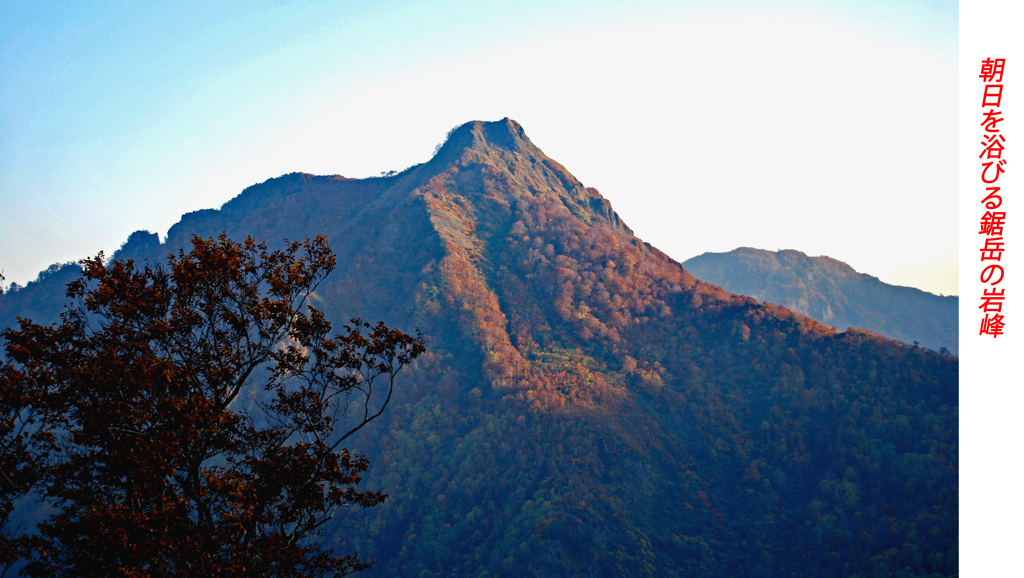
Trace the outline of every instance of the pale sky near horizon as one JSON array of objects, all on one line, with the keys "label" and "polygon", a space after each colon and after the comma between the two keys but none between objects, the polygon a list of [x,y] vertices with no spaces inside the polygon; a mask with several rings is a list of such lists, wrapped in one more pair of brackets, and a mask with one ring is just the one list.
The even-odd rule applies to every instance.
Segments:
[{"label": "pale sky near horizon", "polygon": [[957,175],[957,1],[815,2],[792,0],[776,2],[348,2],[174,2],[17,2],[0,4],[0,268],[8,281],[23,285],[48,265],[115,250],[136,229],[165,233],[185,212],[218,207],[250,185],[293,171],[364,177],[426,161],[450,127],[471,120],[516,119],[536,144],[589,186],[598,188],[637,235],[678,260],[744,246],[828,255],[884,281],[945,294],[958,294]]}]

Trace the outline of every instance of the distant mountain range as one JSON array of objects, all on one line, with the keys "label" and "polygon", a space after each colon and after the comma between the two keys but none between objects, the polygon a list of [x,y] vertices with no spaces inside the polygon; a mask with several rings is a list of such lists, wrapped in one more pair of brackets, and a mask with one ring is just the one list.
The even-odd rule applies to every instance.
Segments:
[{"label": "distant mountain range", "polygon": [[684,267],[698,278],[719,285],[728,291],[781,305],[844,331],[852,326],[876,332],[891,338],[937,350],[944,347],[953,352],[958,352],[958,297],[935,295],[918,289],[887,284],[872,276],[857,272],[845,263],[826,256],[812,257],[795,250],[770,251],[743,247],[726,253],[706,253],[683,262]]},{"label": "distant mountain range", "polygon": [[[378,562],[366,576],[433,577],[590,577],[950,576],[958,571],[958,359],[854,329],[842,333],[800,314],[702,282],[665,254],[636,237],[597,190],[588,188],[531,142],[518,122],[470,122],[453,131],[433,159],[395,175],[366,179],[290,174],[250,187],[217,210],[190,212],[171,228],[164,242],[145,232],[134,234],[117,255],[153,266],[196,236],[256,237],[272,246],[324,233],[337,255],[337,267],[312,300],[336,324],[355,316],[424,334],[429,350],[402,374],[397,395],[383,418],[363,430],[352,446],[372,460],[363,487],[389,492],[388,501],[377,509],[344,511],[323,529],[322,540]],[[34,311],[41,321],[51,321],[60,306],[61,285],[75,268],[57,268],[32,285],[0,298],[0,323],[9,323],[16,311]]]}]

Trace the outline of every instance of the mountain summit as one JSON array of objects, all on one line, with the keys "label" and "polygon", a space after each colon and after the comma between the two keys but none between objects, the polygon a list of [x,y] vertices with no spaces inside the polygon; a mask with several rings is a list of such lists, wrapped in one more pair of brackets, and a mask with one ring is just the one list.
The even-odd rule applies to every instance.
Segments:
[{"label": "mountain summit", "polygon": [[[506,119],[495,122],[470,122],[455,129],[433,159],[392,176],[359,180],[293,173],[250,187],[219,209],[186,214],[157,248],[143,234],[127,245],[123,255],[153,263],[198,235],[259,238],[271,244],[325,233],[337,256],[338,267],[311,301],[336,323],[354,316],[425,334],[428,350],[409,370],[383,420],[363,430],[353,446],[372,460],[365,485],[391,494],[383,507],[342,513],[324,529],[322,539],[378,561],[372,576],[838,576],[955,574],[957,570],[958,514],[958,360],[853,329],[842,333],[808,318],[698,280],[666,255],[637,238],[596,189],[586,187],[529,141],[519,123]],[[0,299],[0,310],[10,297],[46,293],[45,281]]]}]

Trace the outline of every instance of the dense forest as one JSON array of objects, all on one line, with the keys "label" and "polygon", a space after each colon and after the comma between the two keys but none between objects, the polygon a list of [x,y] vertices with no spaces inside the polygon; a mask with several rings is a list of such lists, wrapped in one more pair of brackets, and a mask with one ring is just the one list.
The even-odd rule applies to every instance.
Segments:
[{"label": "dense forest", "polygon": [[[958,359],[852,328],[843,333],[799,314],[705,283],[633,234],[598,191],[583,184],[537,148],[513,120],[467,123],[454,131],[432,160],[395,175],[363,180],[291,174],[249,188],[219,209],[186,214],[161,244],[145,232],[134,235],[116,256],[158,262],[194,235],[262,238],[271,244],[325,234],[337,256],[338,268],[317,291],[312,303],[334,321],[356,316],[423,333],[428,351],[407,368],[387,414],[361,432],[351,447],[371,459],[364,486],[390,495],[377,509],[345,511],[325,526],[319,540],[377,562],[365,575],[414,577],[585,576],[950,576],[958,573]],[[50,322],[60,306],[60,284],[76,270],[70,265],[0,299],[0,325],[21,314]]]},{"label": "dense forest", "polygon": [[956,353],[958,349],[958,296],[935,295],[915,288],[890,285],[872,276],[857,272],[847,264],[826,256],[812,257],[795,250],[769,251],[743,247],[726,253],[706,253],[685,261],[684,267],[699,278],[719,285],[729,291],[782,305],[842,330],[852,326],[867,329],[909,344],[918,343],[922,346],[938,351],[944,348]]}]

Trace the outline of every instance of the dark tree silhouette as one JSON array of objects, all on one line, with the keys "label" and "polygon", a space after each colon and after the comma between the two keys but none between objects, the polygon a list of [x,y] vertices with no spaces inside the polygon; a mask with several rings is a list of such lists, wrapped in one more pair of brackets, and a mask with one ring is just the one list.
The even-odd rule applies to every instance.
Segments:
[{"label": "dark tree silhouette", "polygon": [[131,261],[104,262],[102,255],[83,261],[84,277],[68,286],[68,295],[79,304],[64,313],[61,324],[45,328],[22,319],[19,330],[3,330],[7,358],[0,370],[0,435],[0,512],[6,521],[15,499],[33,490],[56,506],[53,514],[21,538],[4,537],[2,563],[27,556],[26,573],[36,576],[336,576],[369,567],[353,553],[338,557],[315,541],[315,533],[340,507],[375,507],[387,497],[380,492],[355,489],[369,461],[340,447],[346,438],[381,414],[391,397],[396,373],[424,351],[421,338],[355,320],[331,338],[331,324],[307,301],[336,263],[323,236],[271,252],[250,238],[238,244],[221,235],[218,240],[193,237],[191,252],[169,257],[167,267],[137,269]]}]

